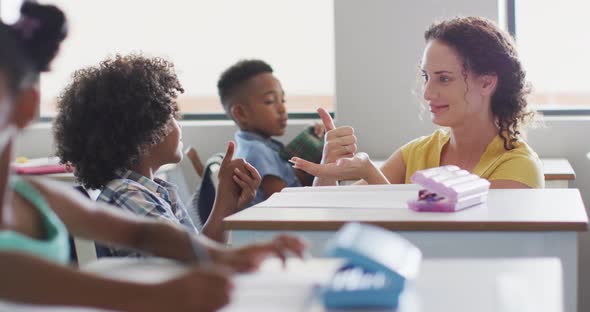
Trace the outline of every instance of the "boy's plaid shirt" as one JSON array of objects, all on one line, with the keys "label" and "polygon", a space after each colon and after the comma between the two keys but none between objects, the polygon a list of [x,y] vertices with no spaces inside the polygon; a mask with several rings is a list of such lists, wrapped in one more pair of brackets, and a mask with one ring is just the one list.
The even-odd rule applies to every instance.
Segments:
[{"label": "boy's plaid shirt", "polygon": [[[150,179],[130,170],[125,170],[117,173],[119,177],[107,184],[98,197],[96,201],[104,202],[134,213],[140,215],[157,218],[170,222],[183,225],[197,235],[197,229],[177,194],[176,186],[158,178]],[[140,256],[137,253],[129,250],[117,248],[108,248],[111,252],[111,256]]]}]

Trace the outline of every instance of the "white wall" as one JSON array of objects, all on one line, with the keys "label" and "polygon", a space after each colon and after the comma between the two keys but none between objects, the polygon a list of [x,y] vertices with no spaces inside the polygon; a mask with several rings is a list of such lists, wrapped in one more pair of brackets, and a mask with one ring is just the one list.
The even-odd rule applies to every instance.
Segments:
[{"label": "white wall", "polygon": [[[218,152],[224,152],[227,147],[227,142],[234,139],[234,134],[237,128],[232,121],[181,121],[182,133],[184,146],[192,145],[196,148],[203,162],[210,156]],[[32,158],[41,157],[45,157],[54,155],[54,143],[50,123],[40,123],[27,128],[19,137],[16,142],[14,156],[24,156]],[[280,140],[287,143],[307,126],[320,121],[318,120],[290,120],[286,133]]]},{"label": "white wall", "polygon": [[[240,59],[259,57],[272,65],[286,90],[287,95],[333,95],[333,24],[332,15],[333,5],[331,0],[247,0],[190,0],[124,0],[79,1],[65,0],[44,0],[59,7],[68,15],[69,32],[49,73],[42,74],[42,96],[46,103],[52,101],[70,80],[71,73],[80,68],[96,64],[108,56],[116,53],[127,54],[139,50],[147,55],[165,57],[175,64],[179,79],[186,91],[180,98],[217,95],[216,83],[222,71]],[[316,74],[310,75],[309,68],[314,68]],[[214,109],[221,111],[221,105],[217,105]],[[108,22],[102,20],[108,15]],[[96,40],[97,35],[103,39]]]},{"label": "white wall", "polygon": [[[416,99],[410,92],[415,86],[417,64],[424,46],[422,35],[426,27],[437,18],[458,15],[481,15],[494,19],[498,18],[496,0],[469,1],[453,0],[442,1],[430,0],[401,1],[381,0],[356,1],[352,0],[335,0],[337,123],[353,125],[356,129],[360,148],[376,158],[383,158],[390,155],[393,150],[414,137],[430,133],[433,129],[427,117],[423,122],[418,121],[419,110]],[[565,157],[571,162],[577,175],[574,187],[580,188],[585,203],[590,202],[590,168],[586,153],[590,151],[587,136],[590,131],[590,118],[579,117],[575,118],[546,118],[546,128],[531,130],[529,134],[529,142],[541,157]],[[183,122],[183,136],[186,143],[195,145],[204,157],[225,148],[225,142],[233,137],[234,127],[230,122]],[[52,139],[47,125],[38,125],[25,132],[18,141],[17,154],[32,156],[47,156],[52,148]],[[579,311],[590,311],[590,298],[583,295],[590,292],[590,269],[583,264],[590,263],[590,234],[585,233],[580,236],[580,297]],[[300,122],[290,122],[286,140],[301,130],[304,125]]]},{"label": "white wall", "polygon": [[412,94],[412,90],[417,90],[418,69],[424,45],[423,32],[435,20],[458,15],[479,15],[494,19],[498,17],[497,0],[449,0],[445,1],[431,0],[412,1],[410,6],[406,1],[372,0],[368,1],[338,0],[335,2],[336,104],[338,123],[352,125],[356,131],[360,149],[368,151],[373,158],[385,158],[404,143],[415,137],[430,133],[434,129],[427,114],[423,121],[419,120],[420,111],[418,99]]},{"label": "white wall", "polygon": [[[545,120],[546,127],[536,129],[529,131],[529,142],[534,149],[543,157],[560,157],[567,158],[572,165],[576,175],[576,179],[572,187],[579,188],[587,211],[590,201],[590,160],[585,156],[590,150],[590,146],[588,138],[590,131],[590,117],[552,117]],[[585,232],[578,235],[579,239],[579,270],[578,311],[590,311],[590,297],[586,295],[590,292],[590,268],[586,264],[590,263],[590,232]]]}]

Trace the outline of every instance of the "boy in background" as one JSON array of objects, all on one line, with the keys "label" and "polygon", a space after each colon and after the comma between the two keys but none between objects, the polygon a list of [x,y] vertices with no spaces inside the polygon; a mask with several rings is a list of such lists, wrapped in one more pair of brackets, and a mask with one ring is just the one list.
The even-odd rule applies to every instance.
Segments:
[{"label": "boy in background", "polygon": [[[260,174],[262,181],[254,199],[246,206],[252,206],[266,199],[274,193],[280,191],[285,187],[295,187],[305,185],[311,185],[312,179],[302,171],[294,169],[288,161],[280,157],[279,153],[284,150],[283,144],[272,138],[284,135],[287,124],[287,112],[285,104],[285,93],[279,80],[274,76],[272,67],[263,61],[259,60],[242,60],[230,67],[222,73],[217,85],[220,99],[225,111],[236,123],[240,130],[235,134],[236,148],[236,157],[242,158],[255,167]],[[315,135],[323,137],[323,129],[321,125],[315,129]]]}]

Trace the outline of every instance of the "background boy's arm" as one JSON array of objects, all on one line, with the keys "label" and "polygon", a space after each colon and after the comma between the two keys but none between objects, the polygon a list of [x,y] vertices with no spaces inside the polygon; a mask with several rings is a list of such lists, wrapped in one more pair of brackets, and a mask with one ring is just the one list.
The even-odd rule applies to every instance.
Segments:
[{"label": "background boy's arm", "polygon": [[261,188],[266,198],[270,197],[273,193],[279,192],[284,188],[286,187],[286,183],[280,178],[276,176],[268,175],[262,179],[261,186]]},{"label": "background boy's arm", "polygon": [[136,311],[165,311],[173,307],[178,309],[215,310],[228,303],[231,284],[225,275],[218,272],[207,272],[195,270],[181,277],[166,282],[154,284],[145,284],[113,280],[52,263],[26,254],[7,252],[0,252],[0,275],[2,279],[0,286],[0,298],[9,301],[33,304],[46,305],[81,306],[113,310]]},{"label": "background boy's arm", "polygon": [[301,170],[295,169],[294,170],[295,174],[302,185],[303,186],[312,186],[313,184],[314,178],[315,177]]}]

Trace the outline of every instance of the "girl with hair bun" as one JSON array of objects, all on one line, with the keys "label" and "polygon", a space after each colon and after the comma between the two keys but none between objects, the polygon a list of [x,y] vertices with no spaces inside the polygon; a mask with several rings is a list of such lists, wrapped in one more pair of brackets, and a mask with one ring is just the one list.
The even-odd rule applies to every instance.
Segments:
[{"label": "girl with hair bun", "polygon": [[[126,213],[106,204],[91,201],[69,186],[42,179],[27,179],[10,175],[9,167],[15,135],[35,118],[39,102],[38,79],[39,73],[47,70],[66,34],[66,18],[57,7],[25,2],[21,9],[21,19],[12,26],[0,23],[0,277],[0,300],[19,303],[68,306],[82,306],[113,310],[138,311],[214,311],[227,304],[232,286],[228,271],[219,268],[224,265],[237,272],[255,270],[265,258],[274,255],[284,259],[287,250],[302,256],[304,246],[298,239],[285,235],[279,236],[270,242],[231,249],[191,233],[170,223]],[[68,232],[75,236],[119,246],[124,246],[161,257],[166,257],[194,265],[186,274],[171,280],[154,284],[145,284],[113,280],[82,272],[66,265],[69,259]],[[213,263],[203,268],[199,264],[205,261]],[[0,305],[0,309],[5,309],[7,305]]]}]

